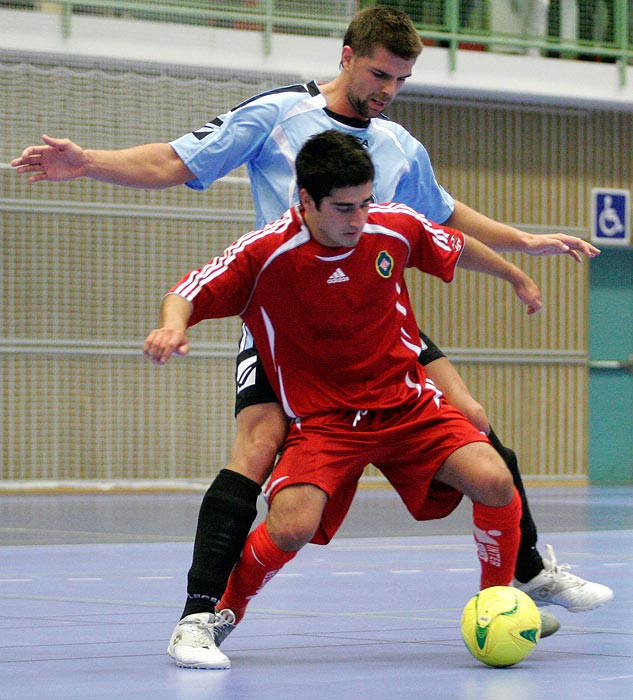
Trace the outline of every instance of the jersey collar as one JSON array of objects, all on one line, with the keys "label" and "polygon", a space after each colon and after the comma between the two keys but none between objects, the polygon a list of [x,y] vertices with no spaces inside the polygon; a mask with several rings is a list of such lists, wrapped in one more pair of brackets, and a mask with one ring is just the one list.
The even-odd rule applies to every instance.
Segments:
[{"label": "jersey collar", "polygon": [[[370,123],[371,119],[363,119],[353,118],[338,114],[326,107],[324,107],[324,112],[331,118],[340,123],[353,128],[367,128]],[[316,82],[313,80],[306,84],[307,89],[310,95],[314,97],[322,94]]]}]

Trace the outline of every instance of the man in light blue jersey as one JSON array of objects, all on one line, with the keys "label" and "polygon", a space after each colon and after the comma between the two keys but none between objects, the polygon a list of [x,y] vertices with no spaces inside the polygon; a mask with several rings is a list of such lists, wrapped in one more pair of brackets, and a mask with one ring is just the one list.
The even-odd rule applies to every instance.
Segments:
[{"label": "man in light blue jersey", "polygon": [[[85,150],[68,140],[43,137],[45,146],[30,146],[11,164],[28,175],[32,182],[86,177],[132,187],[161,188],[182,184],[201,190],[239,165],[247,164],[259,226],[273,220],[295,202],[294,157],[307,137],[333,127],[354,134],[369,149],[376,168],[375,200],[404,202],[433,220],[460,230],[499,251],[515,251],[535,255],[569,254],[579,261],[581,253],[591,257],[599,251],[581,239],[563,234],[533,235],[487,218],[448,194],[437,182],[425,147],[400,125],[381,116],[409,77],[423,44],[406,14],[383,6],[357,12],[344,37],[339,74],[333,81],[285,87],[256,96],[197,130],[168,144],[148,144],[118,151]],[[191,645],[198,645],[196,666],[213,668],[219,659],[206,641],[225,623],[215,609],[256,514],[256,499],[285,438],[287,423],[246,331],[242,339],[237,367],[237,433],[230,461],[211,485],[202,502],[182,619],[174,633],[180,641],[170,645],[177,659],[179,643],[184,647],[183,658],[190,658]],[[530,513],[514,452],[503,446],[491,428],[484,408],[474,400],[454,367],[432,341],[422,334],[424,349],[419,361],[450,403],[462,411],[480,430],[485,431],[512,473],[523,502],[522,537],[515,575],[517,584],[542,604],[558,604],[575,611],[589,610],[612,598],[612,590],[572,575],[542,557],[536,548],[537,532]],[[557,629],[557,621],[549,615],[549,634]]]},{"label": "man in light blue jersey", "polygon": [[[185,184],[195,189],[203,189],[245,162],[252,185],[258,227],[276,219],[286,209],[296,203],[294,159],[301,146],[313,135],[333,128],[350,133],[366,147],[378,163],[373,196],[377,202],[397,201],[405,202],[434,221],[447,220],[454,211],[454,199],[437,183],[426,148],[401,125],[386,118],[378,110],[388,102],[384,97],[376,106],[359,104],[356,109],[371,114],[373,118],[352,117],[333,111],[335,93],[328,94],[328,85],[320,86],[314,81],[305,84],[278,89],[254,97],[196,131],[172,142],[171,146],[195,177]],[[411,67],[408,60],[401,60],[392,69],[408,74]]]}]

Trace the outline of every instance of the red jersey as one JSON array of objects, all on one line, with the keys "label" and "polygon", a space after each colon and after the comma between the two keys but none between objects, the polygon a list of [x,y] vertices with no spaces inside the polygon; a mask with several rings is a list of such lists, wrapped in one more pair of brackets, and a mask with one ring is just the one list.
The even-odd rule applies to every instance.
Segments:
[{"label": "red jersey", "polygon": [[287,415],[293,418],[342,409],[389,409],[418,399],[425,386],[425,373],[417,361],[421,348],[418,329],[403,276],[405,268],[414,267],[450,282],[465,240],[460,232],[429,222],[425,217],[402,204],[371,205],[362,237],[354,248],[328,248],[312,239],[298,206],[262,229],[244,235],[204,267],[188,274],[171,291],[194,304],[189,326],[206,319],[239,315],[251,332],[267,374]]}]

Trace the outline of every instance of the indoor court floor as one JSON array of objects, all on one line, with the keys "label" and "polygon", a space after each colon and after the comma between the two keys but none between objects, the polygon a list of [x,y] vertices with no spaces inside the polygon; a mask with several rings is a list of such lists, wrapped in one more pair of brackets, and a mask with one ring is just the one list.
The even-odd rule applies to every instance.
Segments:
[{"label": "indoor court floor", "polygon": [[286,697],[301,700],[525,700],[593,698],[623,700],[633,696],[633,487],[535,488],[528,490],[544,553],[546,543],[554,545],[559,563],[569,562],[574,572],[614,588],[615,600],[594,611],[574,614],[552,606],[563,626],[555,636],[542,640],[527,661],[508,669],[490,669],[471,657],[461,641],[459,623],[462,607],[476,590],[479,570],[470,533],[470,505],[466,502],[447,520],[423,524],[413,523],[398,500],[387,489],[362,489],[340,535],[327,547],[308,546],[254,599],[244,620],[223,646],[233,665],[227,672],[177,669],[166,654],[167,641],[181,611],[198,507],[203,494],[0,495],[0,700],[279,700]]}]

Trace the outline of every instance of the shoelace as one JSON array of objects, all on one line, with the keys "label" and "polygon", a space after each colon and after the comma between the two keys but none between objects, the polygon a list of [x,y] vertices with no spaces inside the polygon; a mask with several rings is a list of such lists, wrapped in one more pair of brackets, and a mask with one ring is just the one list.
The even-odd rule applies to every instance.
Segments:
[{"label": "shoelace", "polygon": [[569,564],[558,564],[554,550],[551,545],[547,544],[546,547],[548,557],[550,564],[550,569],[553,573],[560,574],[564,577],[572,577],[577,578],[572,574],[568,574],[567,571],[571,568]]},{"label": "shoelace", "polygon": [[206,623],[199,619],[187,620],[182,626],[188,626],[190,631],[194,637],[195,641],[202,646],[204,642],[208,643],[209,639],[213,639],[213,623]]}]

